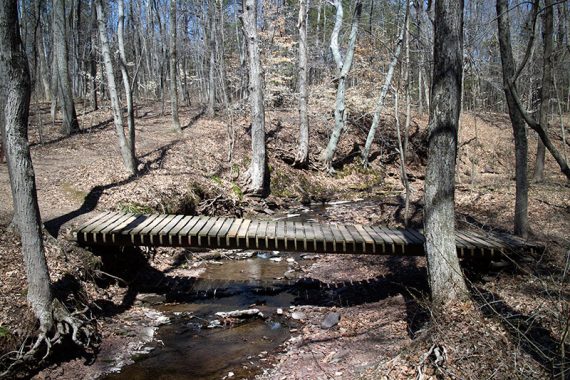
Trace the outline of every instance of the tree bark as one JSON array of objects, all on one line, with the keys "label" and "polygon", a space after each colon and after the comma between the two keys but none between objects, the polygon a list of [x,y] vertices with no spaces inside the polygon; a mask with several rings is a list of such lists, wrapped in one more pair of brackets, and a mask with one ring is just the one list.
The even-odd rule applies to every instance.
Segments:
[{"label": "tree bark", "polygon": [[362,152],[362,162],[365,167],[368,166],[368,159],[377,128],[379,123],[380,117],[384,104],[385,98],[391,85],[394,72],[400,56],[406,28],[409,11],[409,4],[406,8],[405,19],[397,40],[394,54],[389,66],[387,75],[379,97],[376,106],[371,127],[367,136],[365,146]]},{"label": "tree bark", "polygon": [[97,87],[97,71],[96,48],[95,50],[97,35],[97,22],[95,6],[94,0],[92,0],[91,5],[91,22],[89,60],[90,86],[90,97],[91,107],[93,111],[98,110]]},{"label": "tree bark", "polygon": [[215,97],[216,93],[215,88],[215,54],[216,40],[215,42],[216,8],[214,2],[214,0],[210,0],[208,5],[209,21],[209,63],[208,86],[208,105],[207,112],[208,116],[213,117],[215,114]]},{"label": "tree bark", "polygon": [[349,45],[343,61],[339,48],[339,35],[343,20],[343,11],[342,0],[335,0],[333,4],[336,8],[336,14],[335,23],[331,37],[330,47],[332,52],[337,69],[337,87],[335,109],[335,125],[332,132],[327,146],[323,154],[323,161],[325,169],[329,174],[334,174],[334,170],[332,164],[335,152],[343,129],[345,125],[345,100],[346,80],[352,64],[358,31],[358,26],[360,19],[362,8],[361,0],[356,0],[355,10],[349,40]]},{"label": "tree bark", "polygon": [[177,52],[176,48],[177,38],[177,23],[176,14],[177,0],[170,0],[170,37],[169,41],[170,55],[170,78],[171,80],[170,87],[172,122],[173,129],[178,132],[182,132],[182,130],[179,119],[178,110],[177,77]]},{"label": "tree bark", "polygon": [[119,52],[119,62],[127,105],[127,121],[128,139],[127,143],[129,148],[131,157],[136,157],[135,138],[136,138],[133,99],[132,87],[128,72],[124,44],[124,25],[125,21],[124,8],[124,0],[118,0],[118,31],[117,29]]},{"label": "tree bark", "polygon": [[[554,12],[552,0],[545,0],[545,5],[543,19],[543,69],[542,84],[540,92],[540,99],[539,120],[546,133],[548,130],[548,119],[550,107],[550,101],[553,85],[552,73],[553,61],[553,24]],[[544,181],[545,146],[540,138],[537,143],[537,151],[533,181],[540,182]]]},{"label": "tree bark", "polygon": [[30,95],[30,78],[27,60],[19,33],[17,0],[4,0],[0,6],[0,72],[3,78],[10,78],[10,81],[3,81],[1,95],[5,101],[5,106],[0,110],[4,127],[4,140],[6,147],[7,159],[17,225],[21,237],[22,249],[28,285],[27,292],[27,299],[40,324],[40,332],[45,333],[51,329],[53,322],[51,305],[53,300],[50,277],[45,257],[42,236],[40,215],[38,206],[34,172],[29,148],[27,135]]},{"label": "tree bark", "polygon": [[309,162],[309,134],[308,113],[307,65],[307,29],[308,13],[307,6],[308,0],[300,0],[299,16],[298,20],[299,40],[299,46],[298,50],[299,60],[298,66],[299,72],[299,104],[300,126],[299,143],[294,165],[300,167],[306,167]]},{"label": "tree bark", "polygon": [[68,66],[68,54],[66,34],[66,20],[64,0],[53,0],[53,10],[54,14],[53,21],[53,35],[54,49],[53,53],[57,62],[57,74],[58,92],[60,95],[63,117],[62,133],[66,135],[70,135],[75,132],[80,131],[73,99],[71,83]]},{"label": "tree bark", "polygon": [[428,275],[433,303],[436,308],[454,301],[466,299],[468,294],[456,251],[455,236],[454,194],[455,190],[455,173],[457,146],[457,130],[459,120],[463,57],[463,0],[442,0],[435,3],[434,44],[434,62],[430,109],[430,120],[428,128],[428,162],[426,171],[425,190],[424,227],[426,240],[425,246],[428,268]]},{"label": "tree bark", "polygon": [[103,10],[103,0],[96,0],[96,7],[100,41],[102,54],[106,73],[109,94],[111,101],[114,122],[120,149],[124,165],[131,175],[136,175],[137,169],[137,165],[136,158],[130,148],[124,133],[122,112],[118,97],[109,47],[107,36],[105,17]]},{"label": "tree bark", "polygon": [[247,183],[245,188],[245,192],[258,196],[264,196],[268,194],[269,188],[269,173],[267,167],[266,151],[265,130],[264,96],[263,91],[263,74],[261,66],[258,43],[257,22],[257,5],[256,0],[244,0],[242,20],[247,43],[249,58],[249,98],[251,118],[252,158],[248,173]]}]

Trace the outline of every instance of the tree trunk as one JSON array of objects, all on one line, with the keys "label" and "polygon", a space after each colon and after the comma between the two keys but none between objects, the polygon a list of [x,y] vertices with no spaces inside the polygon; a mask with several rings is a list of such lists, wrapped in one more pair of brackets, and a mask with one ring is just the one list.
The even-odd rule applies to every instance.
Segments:
[{"label": "tree trunk", "polygon": [[213,117],[215,113],[215,74],[214,76],[215,68],[215,49],[216,43],[215,39],[216,9],[214,2],[214,0],[210,0],[208,5],[209,19],[209,63],[208,86],[208,101],[207,116]]},{"label": "tree trunk", "polygon": [[177,53],[176,49],[177,37],[176,5],[177,0],[170,0],[170,38],[169,42],[170,54],[170,77],[171,81],[170,86],[171,106],[172,116],[172,128],[178,132],[182,132],[182,130],[179,119],[178,110],[177,78]]},{"label": "tree trunk", "polygon": [[107,80],[109,96],[110,96],[113,113],[113,117],[123,162],[125,166],[131,175],[136,175],[137,169],[136,159],[130,148],[124,133],[122,112],[118,97],[109,47],[107,36],[105,17],[103,10],[103,0],[96,0],[96,7],[100,41],[101,45],[101,49]]},{"label": "tree trunk", "polygon": [[90,95],[91,107],[93,111],[98,110],[97,87],[97,67],[96,52],[95,45],[96,47],[97,29],[97,21],[94,0],[92,0],[91,5],[91,23],[89,60],[90,80]]},{"label": "tree trunk", "polygon": [[387,75],[375,108],[372,124],[368,133],[364,149],[362,152],[362,162],[365,167],[368,166],[368,159],[377,128],[379,123],[380,117],[384,104],[385,98],[391,85],[394,72],[400,56],[406,28],[409,11],[409,4],[406,8],[405,19],[397,40],[394,55],[388,69]]},{"label": "tree trunk", "polygon": [[119,63],[121,71],[123,84],[125,90],[125,94],[127,105],[127,119],[128,139],[127,143],[130,151],[130,156],[136,159],[135,138],[135,124],[132,88],[127,68],[126,56],[124,46],[124,22],[125,18],[124,13],[124,0],[118,0],[118,33],[119,59]]},{"label": "tree trunk", "polygon": [[[552,0],[545,0],[545,4],[543,20],[543,69],[542,84],[540,92],[540,104],[539,115],[540,123],[546,132],[548,129],[548,120],[553,83],[552,77],[553,57],[553,23],[554,13]],[[541,183],[544,179],[545,146],[540,138],[537,144],[537,152],[533,180]]]},{"label": "tree trunk", "polygon": [[258,43],[257,22],[257,7],[256,0],[244,0],[242,20],[248,48],[249,58],[249,96],[251,119],[252,155],[251,165],[248,170],[248,176],[245,191],[253,195],[266,196],[269,190],[269,173],[267,168],[266,153],[265,128],[264,100],[263,89],[263,74],[261,66]]},{"label": "tree trunk", "polygon": [[510,36],[510,23],[507,0],[497,0],[496,7],[498,18],[498,33],[502,64],[504,88],[506,98],[513,130],[513,134],[515,142],[515,171],[516,183],[514,229],[514,233],[519,236],[526,237],[528,233],[528,189],[527,166],[527,139],[525,122],[522,114],[516,105],[513,95],[508,83],[510,78],[514,78],[516,71],[516,66],[514,61]]},{"label": "tree trunk", "polygon": [[335,109],[335,125],[332,132],[326,149],[323,153],[323,161],[325,169],[329,174],[334,174],[332,163],[339,139],[345,124],[345,85],[346,79],[351,67],[357,38],[358,29],[362,8],[361,0],[356,0],[355,10],[349,40],[349,44],[344,61],[343,60],[339,48],[339,35],[343,20],[343,11],[342,0],[335,0],[334,5],[336,8],[336,14],[335,23],[331,37],[330,47],[334,58],[337,69],[337,87]]},{"label": "tree trunk", "polygon": [[75,132],[80,131],[73,99],[71,83],[68,66],[68,54],[66,34],[66,20],[64,0],[53,0],[53,9],[54,13],[53,22],[54,49],[53,53],[57,62],[57,71],[58,83],[60,98],[62,106],[63,119],[62,132],[66,135],[70,135]]},{"label": "tree trunk", "polygon": [[299,143],[294,165],[300,167],[307,167],[309,160],[309,141],[308,106],[307,73],[307,27],[308,15],[307,6],[308,0],[300,0],[299,16],[298,20],[299,40],[299,47],[298,51],[299,57],[299,104],[300,128]]},{"label": "tree trunk", "polygon": [[463,0],[443,0],[435,2],[434,45],[434,62],[430,109],[430,120],[428,128],[428,159],[425,182],[424,232],[426,240],[425,246],[428,268],[428,275],[434,306],[439,307],[453,301],[466,299],[468,294],[456,251],[454,202],[456,157],[457,149],[457,129],[459,120],[463,55]]},{"label": "tree trunk", "polygon": [[45,333],[51,329],[53,322],[51,305],[53,300],[50,278],[44,252],[41,227],[41,222],[37,198],[35,179],[27,136],[30,95],[30,79],[27,60],[19,33],[17,6],[17,0],[4,0],[0,6],[0,72],[3,78],[10,78],[10,81],[3,81],[1,95],[6,104],[0,111],[2,124],[4,124],[4,135],[16,220],[20,235],[28,285],[27,292],[27,299],[35,315],[40,322],[40,332]]}]

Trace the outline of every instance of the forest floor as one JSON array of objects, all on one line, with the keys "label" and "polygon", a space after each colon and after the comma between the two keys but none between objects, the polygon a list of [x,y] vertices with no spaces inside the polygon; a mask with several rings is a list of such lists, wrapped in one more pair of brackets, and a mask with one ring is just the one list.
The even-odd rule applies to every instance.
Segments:
[{"label": "forest floor", "polygon": [[[30,140],[42,219],[48,233],[57,239],[46,239],[46,255],[58,297],[88,304],[97,316],[103,340],[98,357],[90,362],[76,352],[58,356],[41,371],[33,370],[36,379],[97,378],[130,360],[130,356],[154,335],[144,328],[163,324],[160,314],[132,299],[126,286],[110,278],[96,257],[73,244],[72,230],[96,212],[106,210],[252,216],[268,208],[285,211],[302,203],[319,203],[337,200],[372,199],[374,207],[337,208],[328,221],[403,226],[403,189],[400,180],[393,114],[383,118],[368,170],[361,167],[358,150],[365,140],[367,115],[353,116],[337,150],[336,177],[317,170],[292,169],[297,133],[296,109],[270,109],[266,117],[269,164],[271,172],[271,196],[264,201],[243,196],[239,182],[249,163],[250,139],[247,118],[235,116],[232,160],[228,161],[229,129],[223,118],[207,118],[199,108],[181,108],[183,134],[171,131],[169,113],[163,115],[157,103],[137,106],[137,153],[140,160],[140,176],[130,177],[121,164],[110,109],[92,112],[79,110],[82,133],[63,139],[49,120],[49,104],[32,105]],[[529,195],[530,238],[547,246],[544,255],[500,260],[480,266],[464,261],[472,301],[435,316],[427,306],[425,259],[358,256],[321,256],[305,269],[307,276],[326,283],[379,280],[383,287],[370,302],[348,306],[301,306],[304,318],[289,340],[260,365],[257,375],[260,379],[399,378],[543,378],[569,370],[570,287],[567,275],[570,250],[570,188],[551,158],[547,160],[545,182],[531,184]],[[466,114],[462,117],[456,193],[457,223],[461,228],[511,231],[514,206],[514,146],[508,116],[501,114]],[[23,340],[33,334],[35,326],[25,299],[25,274],[16,236],[8,227],[12,217],[12,203],[6,164],[0,164],[0,356],[19,348]],[[411,124],[408,174],[412,190],[411,225],[421,225],[427,115],[415,115]],[[312,111],[311,118],[311,162],[317,162],[318,152],[326,145],[332,113]],[[159,271],[173,266],[173,250],[157,249],[148,264]],[[342,315],[339,325],[329,330],[320,329],[320,322],[332,309]],[[529,162],[533,162],[536,139],[531,133]]]}]

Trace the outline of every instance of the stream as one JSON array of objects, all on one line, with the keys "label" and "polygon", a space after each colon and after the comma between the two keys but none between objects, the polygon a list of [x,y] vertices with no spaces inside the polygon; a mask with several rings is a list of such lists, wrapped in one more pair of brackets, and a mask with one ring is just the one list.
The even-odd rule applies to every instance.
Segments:
[{"label": "stream", "polygon": [[[170,323],[159,328],[154,342],[146,347],[146,354],[141,354],[134,358],[135,363],[122,368],[121,372],[104,376],[104,380],[213,379],[230,379],[251,378],[269,366],[268,359],[290,336],[290,329],[298,326],[296,321],[283,315],[294,305],[299,304],[299,295],[292,291],[290,285],[299,275],[301,267],[310,265],[309,257],[298,254],[271,252],[246,252],[241,258],[207,263],[205,269],[191,291],[196,295],[191,300],[177,303],[160,303],[153,307],[169,318]],[[342,202],[327,206],[303,207],[288,211],[288,214],[274,215],[273,220],[284,219],[297,221],[326,220],[329,212],[338,212],[338,205],[353,207],[370,206],[372,201],[357,201],[349,204]],[[228,322],[214,313],[248,309],[257,308],[264,316],[240,319],[239,323]]]}]

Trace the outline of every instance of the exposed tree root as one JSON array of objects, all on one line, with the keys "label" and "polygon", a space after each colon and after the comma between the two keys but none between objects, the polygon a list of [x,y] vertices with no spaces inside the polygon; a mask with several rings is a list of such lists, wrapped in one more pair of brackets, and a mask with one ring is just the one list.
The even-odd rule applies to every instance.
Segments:
[{"label": "exposed tree root", "polygon": [[35,365],[43,363],[52,353],[53,346],[64,341],[65,338],[70,338],[74,344],[84,350],[85,353],[92,353],[96,352],[99,346],[100,340],[95,319],[91,316],[89,308],[85,306],[84,309],[71,312],[60,300],[54,299],[51,306],[51,323],[41,323],[37,337],[36,337],[31,344],[29,340],[23,344],[20,350],[12,352],[0,358],[0,367],[7,368],[2,372],[0,372],[0,378],[9,377],[13,375],[20,369],[33,362]]}]

